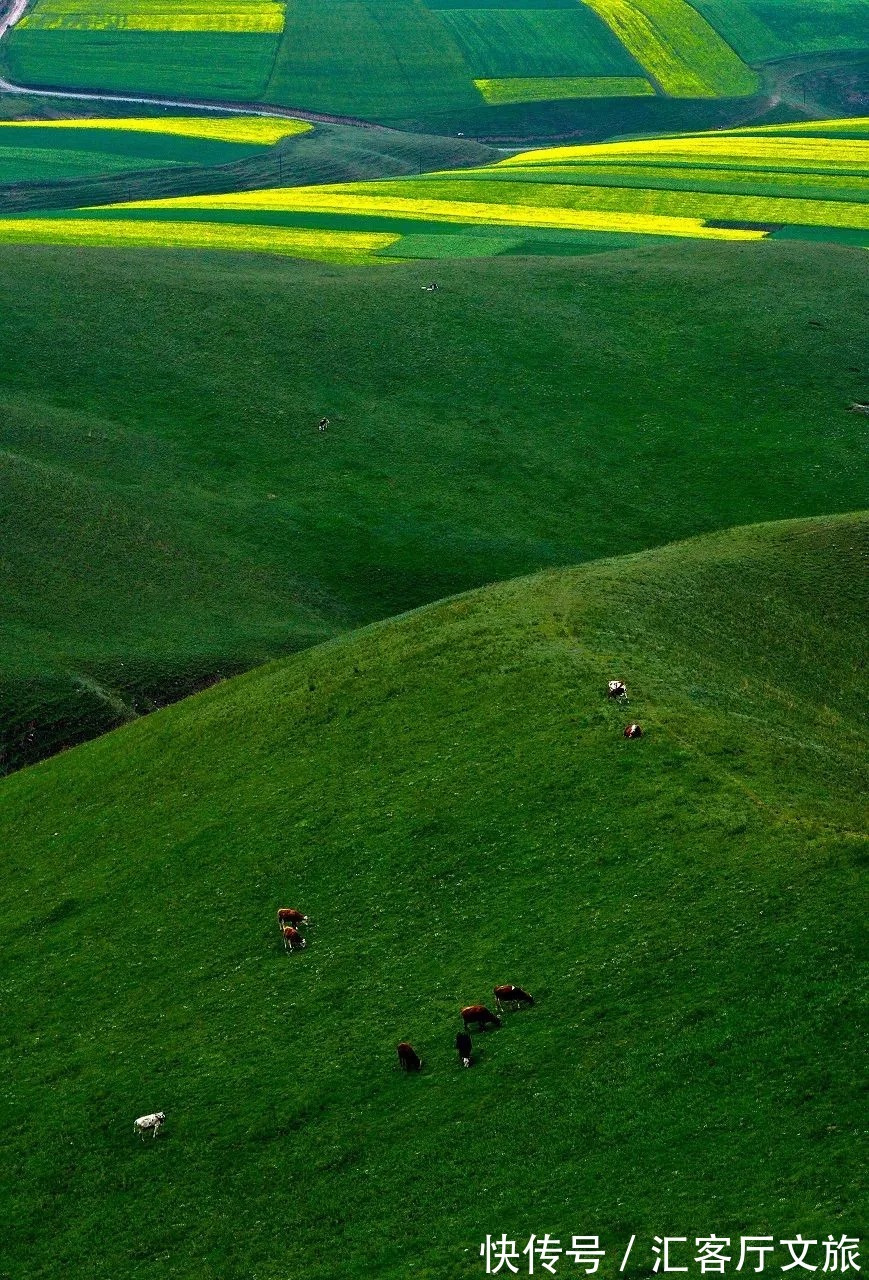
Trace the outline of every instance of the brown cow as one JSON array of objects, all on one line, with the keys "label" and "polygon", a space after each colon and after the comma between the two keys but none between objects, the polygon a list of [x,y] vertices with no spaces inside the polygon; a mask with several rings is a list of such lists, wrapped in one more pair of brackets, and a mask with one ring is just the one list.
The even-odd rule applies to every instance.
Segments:
[{"label": "brown cow", "polygon": [[306,925],[309,923],[308,917],[296,909],[291,909],[283,908],[278,910],[277,919],[280,928],[289,925],[295,926]]},{"label": "brown cow", "polygon": [[305,948],[307,944],[305,939],[295,927],[291,926],[286,926],[282,930],[285,948],[287,952],[300,950]]},{"label": "brown cow", "polygon": [[402,1042],[397,1046],[397,1050],[400,1066],[403,1071],[420,1071],[422,1066],[422,1062],[411,1045],[407,1042]]},{"label": "brown cow", "polygon": [[501,1027],[501,1020],[483,1005],[477,1004],[465,1007],[461,1011],[461,1016],[466,1029],[473,1023],[477,1024],[478,1029],[483,1029],[488,1026]]},{"label": "brown cow", "polygon": [[472,1042],[470,1036],[467,1031],[461,1031],[457,1033],[455,1040],[455,1046],[462,1066],[468,1068],[471,1064]]},{"label": "brown cow", "polygon": [[494,993],[497,1011],[502,1012],[505,1005],[514,1005],[521,1004],[533,1006],[534,1001],[530,994],[520,987],[509,984],[494,987]]},{"label": "brown cow", "polygon": [[627,739],[636,739],[643,736],[643,731],[639,724],[630,724],[623,729],[623,736]]}]

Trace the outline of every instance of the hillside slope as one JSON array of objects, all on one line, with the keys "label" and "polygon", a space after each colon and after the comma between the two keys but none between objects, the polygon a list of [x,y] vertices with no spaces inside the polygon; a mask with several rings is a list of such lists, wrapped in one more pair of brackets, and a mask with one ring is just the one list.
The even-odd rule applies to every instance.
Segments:
[{"label": "hillside slope", "polygon": [[[0,463],[4,485],[0,555],[5,597],[0,634],[0,703],[7,768],[54,750],[211,680],[346,629],[497,579],[642,548],[736,523],[847,510],[865,505],[861,418],[847,406],[866,397],[861,371],[866,254],[814,245],[679,245],[578,259],[440,263],[436,295],[419,288],[431,276],[408,264],[361,270],[222,255],[1,248],[0,264]],[[316,431],[323,413],[332,418],[328,434]]]},{"label": "hillside slope", "polygon": [[[653,1235],[859,1235],[859,1046],[854,954],[864,914],[858,890],[859,675],[866,520],[851,516],[741,529],[639,555],[515,582],[449,601],[259,670],[2,782],[3,1077],[7,1108],[0,1138],[6,1181],[0,1271],[27,1280],[57,1274],[90,1280],[276,1280],[297,1269],[312,1279],[451,1280],[482,1274],[478,1245],[485,1235],[600,1234],[610,1278],[632,1232],[638,1244],[625,1275],[649,1275]],[[451,1047],[459,1008],[504,981],[524,984],[539,1003],[476,1041],[477,1064],[462,1072]],[[273,921],[279,904],[311,912],[308,951],[285,957]],[[130,1131],[133,1117],[159,1107],[170,1117],[157,1143],[141,1144]],[[395,1042],[407,1036],[424,1056],[424,1074],[405,1078],[395,1068]],[[627,712],[604,699],[610,676],[626,678],[633,699]],[[645,725],[644,740],[622,739],[626,715]]]}]

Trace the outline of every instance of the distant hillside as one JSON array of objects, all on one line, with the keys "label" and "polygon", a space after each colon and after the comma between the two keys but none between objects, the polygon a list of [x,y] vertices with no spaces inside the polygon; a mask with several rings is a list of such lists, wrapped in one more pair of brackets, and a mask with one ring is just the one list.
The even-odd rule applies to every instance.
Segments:
[{"label": "distant hillside", "polygon": [[[859,1236],[862,1049],[855,979],[860,930],[861,675],[866,520],[844,517],[746,529],[497,587],[437,605],[250,674],[2,782],[2,957],[4,978],[1,1272],[28,1280],[63,1273],[72,1280],[283,1280],[287,1277],[464,1280],[482,1274],[478,1245],[486,1237],[600,1235],[609,1280],[633,1232],[629,1280],[650,1275],[654,1235],[696,1235]],[[461,1004],[490,999],[494,982],[522,983],[538,1002],[474,1042],[475,1066],[463,1072],[452,1049]],[[274,922],[279,905],[301,907],[312,916],[307,952],[285,957]],[[144,1144],[131,1132],[134,1117],[160,1107],[169,1117],[159,1140]],[[421,1077],[400,1075],[394,1045],[408,1037],[424,1058]],[[628,681],[630,707],[609,705],[603,691],[612,675]],[[647,730],[639,742],[621,736],[628,718]]]},{"label": "distant hillside", "polygon": [[548,148],[491,158],[484,166],[362,182],[273,185],[248,189],[131,200],[95,208],[62,209],[51,215],[31,197],[35,217],[0,218],[0,242],[194,248],[230,248],[373,265],[394,258],[425,260],[510,254],[576,254],[641,245],[649,239],[760,240],[771,238],[822,240],[869,248],[869,118],[845,119]]},{"label": "distant hillside", "polygon": [[703,127],[736,119],[749,100],[778,99],[776,66],[782,60],[833,55],[844,60],[867,51],[868,0],[788,0],[784,4],[760,0],[705,0],[693,6],[685,0],[541,0],[495,5],[485,0],[469,6],[446,0],[297,1],[241,0],[218,6],[207,0],[169,6],[154,0],[35,0],[3,45],[0,64],[15,84],[239,102],[263,102],[438,132],[542,134],[618,131],[617,113],[625,112],[622,130]]},{"label": "distant hillside", "polygon": [[4,585],[0,664],[4,765],[10,768],[93,734],[213,680],[352,627],[499,578],[646,547],[740,521],[850,509],[863,504],[862,419],[847,407],[866,395],[861,379],[864,254],[816,245],[679,244],[587,258],[438,264],[439,292],[422,292],[432,267],[339,268],[230,255],[3,248],[0,252],[0,462],[5,496],[0,554]]}]

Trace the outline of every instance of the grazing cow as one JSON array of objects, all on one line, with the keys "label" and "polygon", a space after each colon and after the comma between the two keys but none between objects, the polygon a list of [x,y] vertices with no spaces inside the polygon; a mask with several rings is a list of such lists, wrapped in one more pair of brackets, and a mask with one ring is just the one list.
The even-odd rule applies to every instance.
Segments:
[{"label": "grazing cow", "polygon": [[402,1042],[397,1046],[397,1050],[400,1066],[403,1071],[420,1071],[422,1066],[422,1062],[411,1045],[406,1042]]},{"label": "grazing cow", "polygon": [[627,739],[633,739],[643,737],[643,731],[639,724],[631,724],[626,726],[623,731],[623,736]]},{"label": "grazing cow", "polygon": [[308,917],[295,909],[279,909],[277,916],[278,923],[281,930],[285,926],[290,925],[294,926],[307,925],[309,922]]},{"label": "grazing cow", "polygon": [[509,984],[494,987],[493,992],[498,1012],[502,1012],[505,1005],[534,1005],[534,1000],[522,987]]},{"label": "grazing cow", "polygon": [[626,686],[624,682],[619,680],[609,680],[607,688],[607,697],[626,701],[628,696]]},{"label": "grazing cow", "polygon": [[329,417],[323,417],[318,424],[318,429],[320,432],[324,432],[328,430],[330,423]]},{"label": "grazing cow", "polygon": [[154,1139],[155,1139],[166,1118],[165,1112],[159,1112],[142,1116],[134,1121],[134,1133],[140,1133],[143,1141],[147,1132],[151,1132]]},{"label": "grazing cow", "polygon": [[472,1041],[470,1036],[466,1030],[457,1033],[455,1040],[455,1046],[462,1066],[468,1068],[471,1064]]},{"label": "grazing cow", "polygon": [[306,940],[294,926],[287,926],[282,929],[285,948],[286,952],[297,951],[305,948],[307,944]]},{"label": "grazing cow", "polygon": [[488,1026],[501,1027],[501,1019],[490,1012],[486,1006],[478,1004],[465,1007],[461,1010],[461,1016],[466,1029],[473,1023],[477,1024],[478,1029],[484,1029]]}]

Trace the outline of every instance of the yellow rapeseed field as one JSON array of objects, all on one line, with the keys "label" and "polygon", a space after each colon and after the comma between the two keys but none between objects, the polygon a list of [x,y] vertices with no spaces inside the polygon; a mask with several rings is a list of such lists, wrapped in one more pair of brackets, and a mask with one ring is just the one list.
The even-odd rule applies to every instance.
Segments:
[{"label": "yellow rapeseed field", "polygon": [[281,33],[284,26],[284,5],[276,0],[228,0],[211,5],[207,0],[117,0],[116,4],[103,0],[38,0],[36,8],[19,23],[19,27],[42,30],[85,31],[118,30],[170,32],[255,33]]},{"label": "yellow rapeseed field", "polygon": [[35,121],[12,121],[0,122],[0,128],[89,129],[163,133],[237,143],[271,145],[286,137],[310,131],[313,127],[309,122],[295,119],[239,115],[218,117],[159,117],[101,118]]},{"label": "yellow rapeseed field", "polygon": [[497,167],[502,168],[518,165],[548,165],[587,161],[640,159],[690,163],[708,159],[715,162],[760,164],[769,168],[814,165],[827,170],[837,166],[853,169],[864,168],[869,164],[869,139],[762,136],[744,133],[720,133],[580,146],[557,147],[520,153],[499,162]]},{"label": "yellow rapeseed field", "polygon": [[648,81],[641,76],[623,77],[514,77],[495,79],[477,79],[473,82],[488,103],[495,105],[509,103],[605,97],[626,97],[654,95],[654,89]]},{"label": "yellow rapeseed field", "polygon": [[577,207],[435,198],[419,195],[371,194],[372,185],[362,192],[352,184],[333,186],[271,189],[217,195],[134,202],[110,207],[137,209],[177,208],[211,210],[293,211],[320,214],[351,214],[488,226],[519,226],[619,232],[711,239],[738,240],[763,238],[762,232],[704,227],[700,217],[602,209],[584,206],[585,191],[598,189],[573,188]]},{"label": "yellow rapeseed field", "polygon": [[125,248],[163,248],[253,251],[324,261],[355,264],[370,264],[390,260],[373,257],[374,253],[396,243],[400,237],[392,233],[328,231],[226,223],[101,220],[70,217],[66,218],[0,218],[0,243],[67,244]]}]

